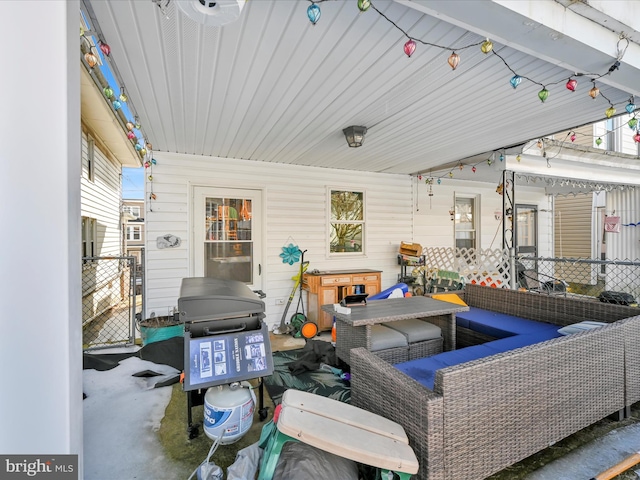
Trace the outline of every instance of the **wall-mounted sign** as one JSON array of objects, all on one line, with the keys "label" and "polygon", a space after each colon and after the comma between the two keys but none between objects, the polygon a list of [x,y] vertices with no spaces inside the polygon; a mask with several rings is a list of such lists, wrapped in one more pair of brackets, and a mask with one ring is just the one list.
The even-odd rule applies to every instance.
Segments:
[{"label": "wall-mounted sign", "polygon": [[157,243],[157,248],[161,249],[168,248],[172,248],[180,246],[181,242],[180,238],[172,234],[165,234],[165,235],[157,237],[156,241]]}]

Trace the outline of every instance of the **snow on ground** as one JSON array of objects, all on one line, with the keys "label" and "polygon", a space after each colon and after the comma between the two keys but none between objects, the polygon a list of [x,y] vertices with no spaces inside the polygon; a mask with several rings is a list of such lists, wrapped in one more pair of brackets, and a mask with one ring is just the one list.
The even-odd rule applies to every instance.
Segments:
[{"label": "snow on ground", "polygon": [[[84,480],[173,479],[181,478],[180,469],[165,457],[156,434],[171,396],[172,387],[152,388],[156,382],[178,372],[174,368],[131,357],[120,362],[117,367],[107,371],[83,370],[83,389],[87,397],[83,402],[84,434]],[[132,374],[149,369],[163,375],[158,377],[146,378],[133,377]]]}]

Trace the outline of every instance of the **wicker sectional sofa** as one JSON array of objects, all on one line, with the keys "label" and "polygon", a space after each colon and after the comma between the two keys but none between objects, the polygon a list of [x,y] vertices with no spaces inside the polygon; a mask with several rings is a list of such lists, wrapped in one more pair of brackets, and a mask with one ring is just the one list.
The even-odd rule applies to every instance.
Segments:
[{"label": "wicker sectional sofa", "polygon": [[[389,418],[403,426],[420,463],[418,478],[425,480],[482,479],[509,466],[613,413],[621,412],[640,399],[640,381],[635,373],[640,366],[637,341],[640,336],[640,317],[636,308],[541,294],[467,285],[462,295],[469,306],[552,324],[561,327],[587,320],[601,321],[609,324],[587,332],[559,337],[436,370],[433,388],[428,388],[402,372],[392,364],[361,347],[351,351],[351,368],[352,404]],[[472,345],[493,340],[490,336],[460,326],[457,330],[458,344]]]}]

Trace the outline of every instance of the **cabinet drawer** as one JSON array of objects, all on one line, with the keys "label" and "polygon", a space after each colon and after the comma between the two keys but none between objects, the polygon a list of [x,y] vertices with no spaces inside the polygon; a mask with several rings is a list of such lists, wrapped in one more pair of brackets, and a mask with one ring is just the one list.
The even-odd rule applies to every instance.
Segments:
[{"label": "cabinet drawer", "polygon": [[379,275],[357,275],[359,276],[354,275],[353,277],[353,281],[354,283],[363,282],[374,282],[379,280]]},{"label": "cabinet drawer", "polygon": [[348,277],[323,277],[321,281],[322,285],[333,285],[350,284],[351,280],[351,278],[347,276]]}]

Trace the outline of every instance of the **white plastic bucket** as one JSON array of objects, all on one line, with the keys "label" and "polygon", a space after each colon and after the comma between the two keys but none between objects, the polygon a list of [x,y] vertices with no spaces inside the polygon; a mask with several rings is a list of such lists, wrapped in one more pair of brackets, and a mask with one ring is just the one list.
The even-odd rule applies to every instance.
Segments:
[{"label": "white plastic bucket", "polygon": [[240,384],[224,385],[209,388],[205,394],[204,401],[204,432],[211,440],[216,440],[222,436],[219,444],[226,445],[236,442],[248,431],[252,424],[256,400],[251,386],[247,381]]}]

